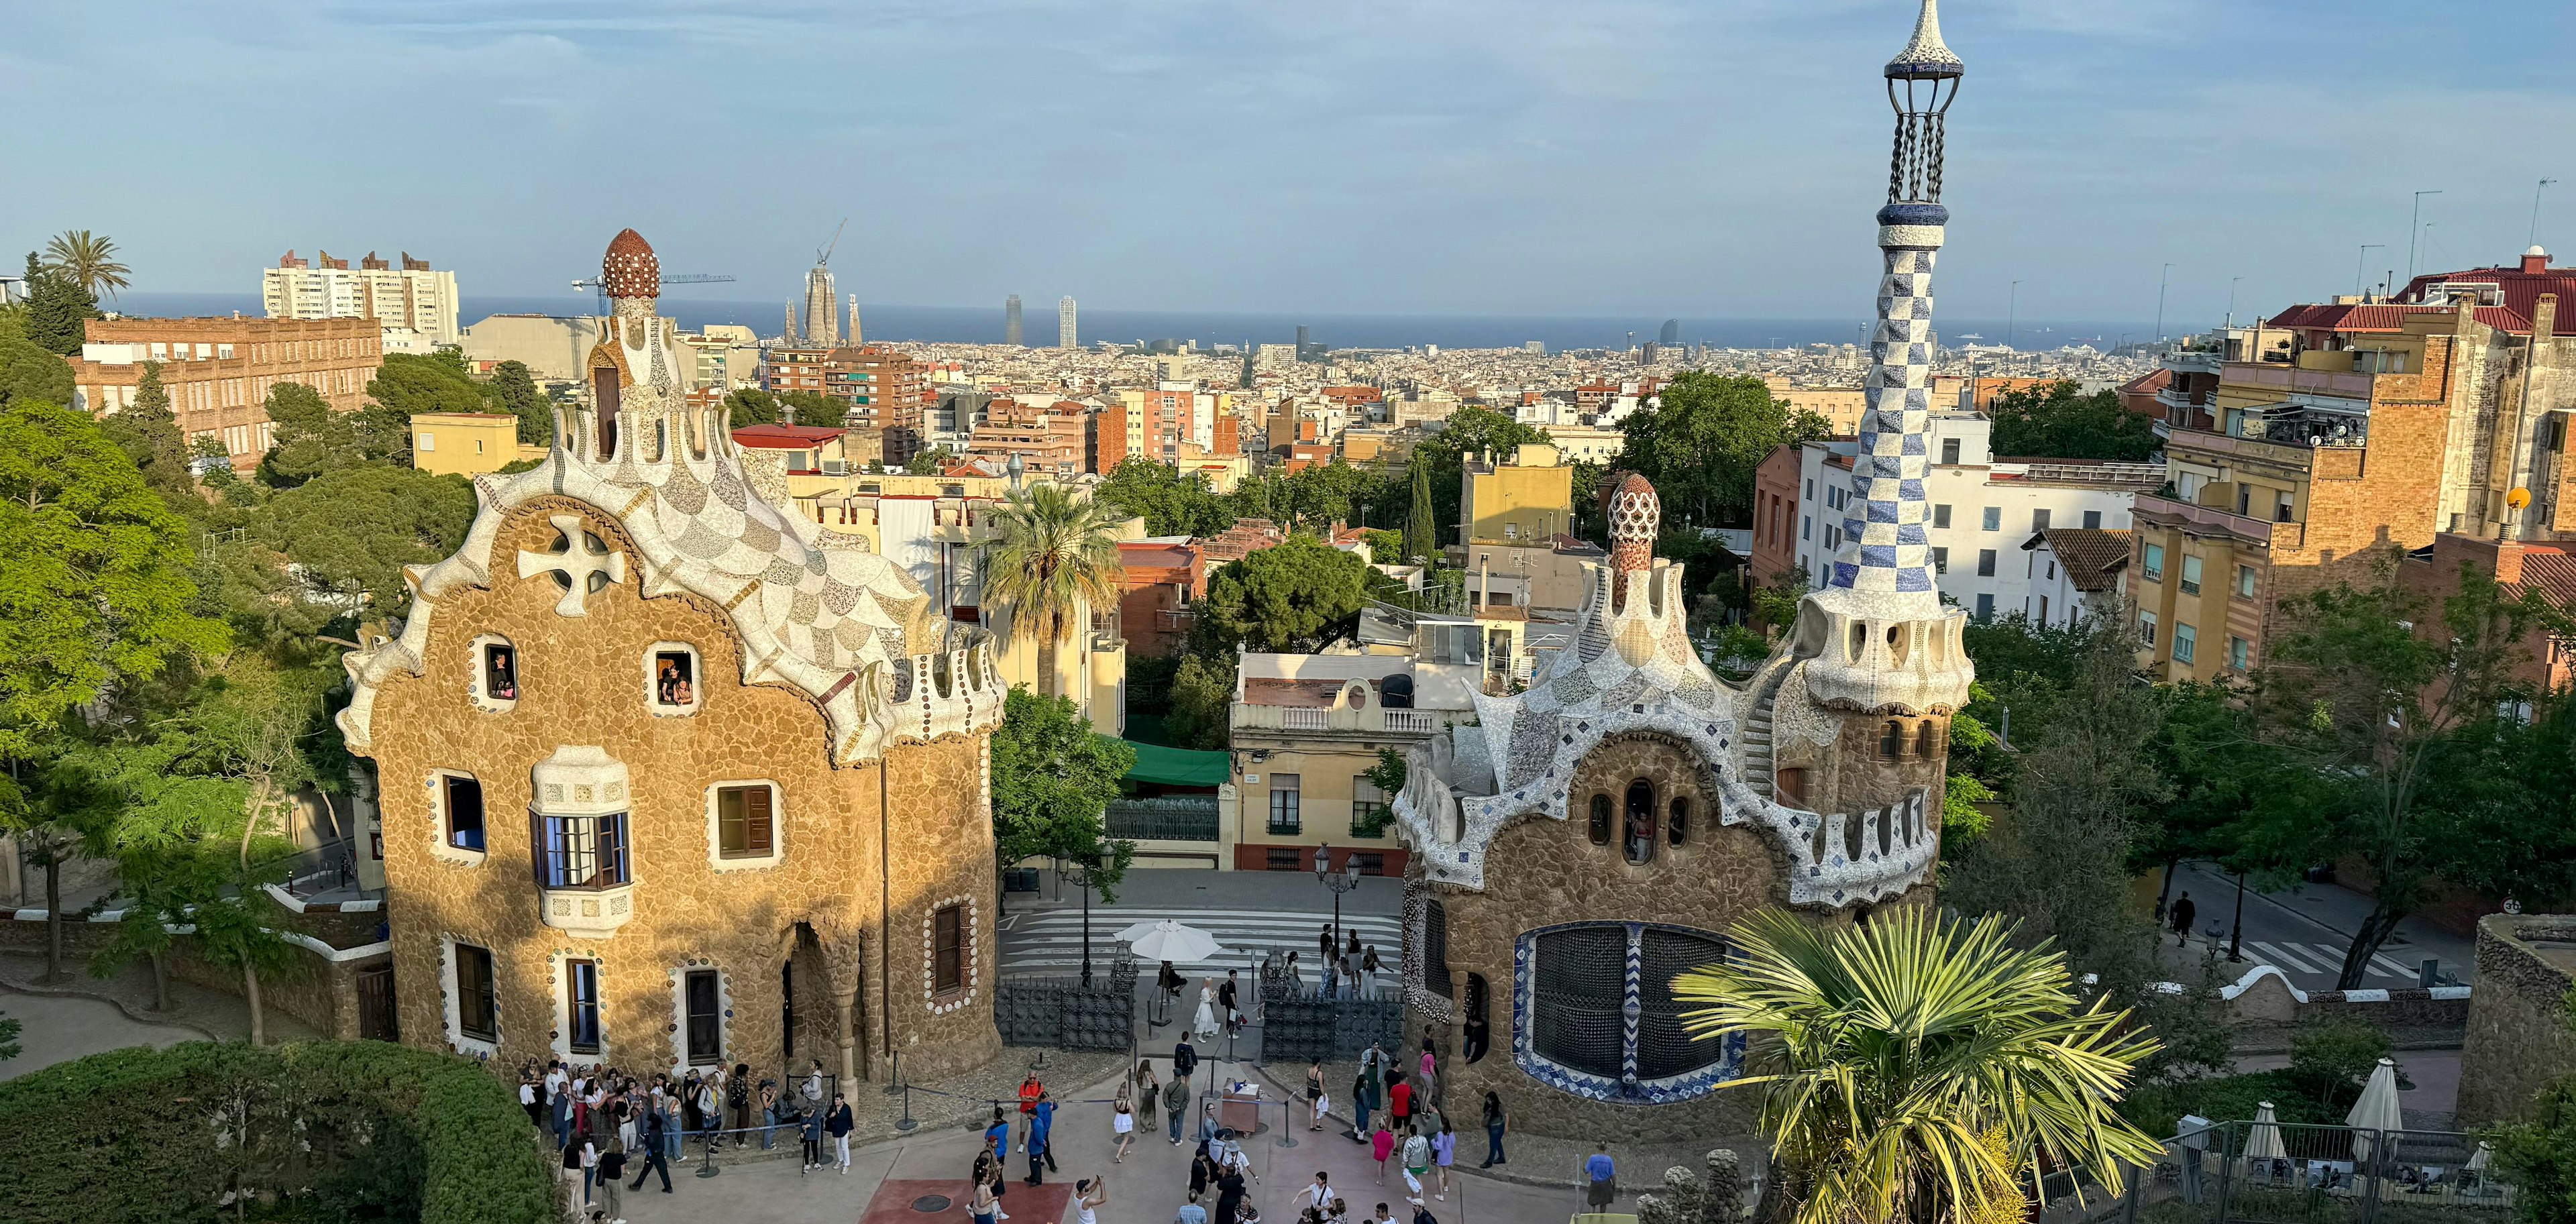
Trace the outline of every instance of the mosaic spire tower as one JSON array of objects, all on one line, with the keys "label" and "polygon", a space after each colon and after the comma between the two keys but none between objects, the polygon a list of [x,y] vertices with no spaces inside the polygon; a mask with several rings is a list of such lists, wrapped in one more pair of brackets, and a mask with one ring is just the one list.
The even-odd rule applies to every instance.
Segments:
[{"label": "mosaic spire tower", "polygon": [[1923,484],[1929,469],[1930,382],[1933,356],[1931,276],[1948,214],[1940,203],[1944,120],[1964,68],[1940,36],[1936,0],[1924,0],[1912,40],[1882,71],[1897,115],[1886,204],[1877,213],[1884,270],[1877,297],[1877,324],[1865,389],[1869,407],[1860,427],[1843,530],[1845,541],[1833,565],[1828,587],[1866,593],[1908,595],[1938,607],[1927,529],[1930,514]]}]

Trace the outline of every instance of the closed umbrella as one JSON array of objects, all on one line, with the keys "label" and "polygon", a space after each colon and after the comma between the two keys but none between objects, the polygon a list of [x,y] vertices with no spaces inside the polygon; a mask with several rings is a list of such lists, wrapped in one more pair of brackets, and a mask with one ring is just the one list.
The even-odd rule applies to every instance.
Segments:
[{"label": "closed umbrella", "polygon": [[2372,1072],[2359,1099],[2347,1116],[2347,1124],[2354,1128],[2353,1140],[2356,1160],[2367,1161],[2382,1148],[2385,1135],[2404,1129],[2393,1061],[2382,1057]]},{"label": "closed umbrella", "polygon": [[1137,924],[1121,931],[1118,938],[1129,940],[1132,952],[1141,959],[1151,961],[1168,961],[1178,964],[1208,961],[1224,951],[1214,936],[1201,930],[1167,918],[1154,922]]},{"label": "closed umbrella", "polygon": [[2472,1154],[2465,1167],[2473,1171],[2482,1171],[2489,1167],[2491,1156],[2491,1146],[2485,1142],[2480,1142],[2475,1153]]},{"label": "closed umbrella", "polygon": [[2264,1101],[2259,1103],[2248,1137],[2244,1154],[2250,1160],[2286,1160],[2287,1154],[2278,1128],[2273,1102]]}]

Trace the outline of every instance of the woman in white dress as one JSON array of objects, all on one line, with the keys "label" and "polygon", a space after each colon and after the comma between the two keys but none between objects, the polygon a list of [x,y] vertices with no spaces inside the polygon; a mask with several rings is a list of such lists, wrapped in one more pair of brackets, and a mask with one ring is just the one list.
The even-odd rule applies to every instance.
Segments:
[{"label": "woman in white dress", "polygon": [[1213,979],[1203,979],[1201,994],[1193,1025],[1193,1031],[1201,1038],[1211,1042],[1219,1036],[1220,1028],[1215,1005],[1215,991]]}]

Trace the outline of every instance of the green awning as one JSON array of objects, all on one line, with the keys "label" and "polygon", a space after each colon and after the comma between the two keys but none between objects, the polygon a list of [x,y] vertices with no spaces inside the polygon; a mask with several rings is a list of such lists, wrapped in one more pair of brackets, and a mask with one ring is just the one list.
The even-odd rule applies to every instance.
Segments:
[{"label": "green awning", "polygon": [[1136,754],[1136,762],[1126,776],[1128,780],[1174,786],[1216,787],[1226,784],[1230,777],[1230,754],[1222,751],[1196,751],[1129,741]]}]

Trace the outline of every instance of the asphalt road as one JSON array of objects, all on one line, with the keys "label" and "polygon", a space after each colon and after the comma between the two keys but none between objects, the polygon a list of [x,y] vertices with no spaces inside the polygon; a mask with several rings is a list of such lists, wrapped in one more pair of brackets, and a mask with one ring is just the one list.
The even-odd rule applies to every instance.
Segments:
[{"label": "asphalt road", "polygon": [[[2333,884],[2310,884],[2268,895],[2249,888],[2244,893],[2241,952],[2244,968],[2229,967],[2230,978],[2260,964],[2276,965],[2302,990],[2332,990],[2351,938],[2372,905],[2370,898]],[[2468,984],[2474,980],[2473,942],[2438,930],[2418,918],[2409,918],[2373,958],[2362,982],[2363,988],[2394,989],[2419,985],[2418,962],[2435,959],[2446,984]],[[2189,863],[2178,869],[2172,886],[2175,900],[2188,893],[2196,908],[2194,950],[2214,920],[2218,925],[2221,949],[2227,946],[2236,919],[2237,885],[2234,877],[2209,864]]]}]

